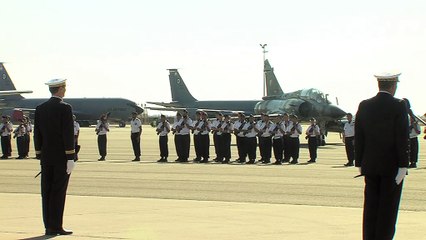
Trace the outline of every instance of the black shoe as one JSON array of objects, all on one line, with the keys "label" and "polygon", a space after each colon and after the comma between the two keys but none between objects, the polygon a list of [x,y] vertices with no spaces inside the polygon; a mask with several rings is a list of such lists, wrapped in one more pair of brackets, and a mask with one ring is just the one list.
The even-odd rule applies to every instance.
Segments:
[{"label": "black shoe", "polygon": [[199,161],[199,163],[208,163],[208,159],[201,159],[203,160]]},{"label": "black shoe", "polygon": [[8,159],[8,157],[4,155],[0,157],[2,159]]},{"label": "black shoe", "polygon": [[289,163],[292,164],[297,164],[299,162],[297,160],[293,160]]},{"label": "black shoe", "polygon": [[238,163],[243,164],[247,163],[246,162],[245,160],[239,160]]},{"label": "black shoe", "polygon": [[70,230],[64,229],[53,230],[55,229],[46,229],[45,234],[46,235],[54,236],[59,235],[70,235],[74,233]]},{"label": "black shoe", "polygon": [[140,157],[135,157],[136,158],[131,161],[135,162],[140,161]]},{"label": "black shoe", "polygon": [[270,160],[264,160],[260,163],[265,164],[269,164],[270,162]]},{"label": "black shoe", "polygon": [[281,165],[282,163],[282,162],[278,160],[273,163],[275,165]]},{"label": "black shoe", "polygon": [[24,159],[24,157],[18,156],[20,157],[16,157],[15,159]]},{"label": "black shoe", "polygon": [[347,167],[354,166],[354,164],[350,162],[347,163],[343,165]]},{"label": "black shoe", "polygon": [[180,162],[182,162],[187,163],[188,161],[188,159],[181,159]]},{"label": "black shoe", "polygon": [[199,158],[195,158],[194,157],[193,162],[200,162],[202,160]]},{"label": "black shoe", "polygon": [[228,164],[230,161],[230,159],[224,159],[226,160],[222,161],[222,164]]},{"label": "black shoe", "polygon": [[316,163],[316,161],[311,159],[312,160],[307,161],[307,163]]},{"label": "black shoe", "polygon": [[413,163],[410,163],[409,168],[417,168],[417,164],[415,162],[411,162]]},{"label": "black shoe", "polygon": [[105,161],[105,157],[102,156],[102,157],[97,160],[99,161]]},{"label": "black shoe", "polygon": [[254,164],[256,162],[254,161],[256,160],[252,159],[250,160],[245,164]]}]

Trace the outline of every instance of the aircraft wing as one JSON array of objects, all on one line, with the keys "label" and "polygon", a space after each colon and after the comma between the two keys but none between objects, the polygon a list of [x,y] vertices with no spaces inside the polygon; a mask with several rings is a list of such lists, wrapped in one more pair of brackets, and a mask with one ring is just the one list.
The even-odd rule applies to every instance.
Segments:
[{"label": "aircraft wing", "polygon": [[225,115],[235,115],[241,112],[242,113],[246,113],[243,111],[238,111],[223,109],[215,109],[195,108],[175,107],[148,107],[147,105],[146,109],[161,111],[178,111],[187,110],[190,114],[191,115],[195,114],[195,112],[199,111],[203,111],[207,113],[210,116],[215,116],[216,113],[220,112]]},{"label": "aircraft wing", "polygon": [[[172,102],[168,103],[164,102],[147,102],[145,103],[152,104],[160,106],[167,108],[178,108],[180,107],[176,107],[180,104],[177,102]],[[168,110],[171,111],[177,111],[175,110]],[[184,109],[183,107],[182,109]],[[153,110],[155,110],[154,108]]]},{"label": "aircraft wing", "polygon": [[0,96],[5,96],[16,95],[28,93],[33,93],[33,91],[29,90],[2,90],[4,91],[0,91]]}]

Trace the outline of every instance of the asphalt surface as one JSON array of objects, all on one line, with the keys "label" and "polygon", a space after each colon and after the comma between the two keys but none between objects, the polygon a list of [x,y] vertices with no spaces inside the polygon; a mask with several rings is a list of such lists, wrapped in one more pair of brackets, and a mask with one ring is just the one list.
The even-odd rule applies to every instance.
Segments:
[{"label": "asphalt surface", "polygon": [[[142,162],[131,162],[134,157],[132,153],[129,128],[112,128],[108,136],[108,153],[106,162],[99,162],[94,128],[82,128],[79,142],[82,147],[79,160],[70,180],[63,226],[74,230],[74,234],[60,239],[245,239],[361,239],[362,206],[363,202],[363,178],[352,178],[358,174],[356,167],[342,167],[346,160],[344,146],[337,134],[333,133],[327,139],[328,145],[319,148],[317,164],[305,164],[309,158],[305,140],[301,138],[302,146],[298,165],[261,165],[221,164],[175,163],[176,156],[172,137],[169,137],[170,163],[159,163],[158,137],[153,128],[145,125],[142,137]],[[40,179],[33,179],[40,169],[38,160],[33,159],[21,160],[0,160],[0,239],[45,239],[41,216]],[[426,158],[425,141],[420,137],[419,167],[409,171],[404,187],[397,229],[396,239],[426,239],[426,164],[422,164]],[[236,146],[232,146],[232,160],[237,157]],[[195,156],[192,144],[190,160]],[[211,145],[210,156],[214,157],[214,149]]]}]

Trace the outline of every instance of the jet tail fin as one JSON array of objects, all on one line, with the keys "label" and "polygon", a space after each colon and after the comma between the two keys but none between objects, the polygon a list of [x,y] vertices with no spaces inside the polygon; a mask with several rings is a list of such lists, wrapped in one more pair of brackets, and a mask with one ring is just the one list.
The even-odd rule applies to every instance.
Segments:
[{"label": "jet tail fin", "polygon": [[[13,83],[2,62],[0,62],[0,91],[3,91],[16,90],[16,89]],[[23,99],[23,97],[19,94],[16,94],[8,96],[4,96],[1,98],[6,99]]]},{"label": "jet tail fin", "polygon": [[185,102],[183,103],[198,101],[192,95],[189,91],[184,82],[177,69],[168,69],[169,71],[169,78],[171,90],[172,97],[172,101],[175,102]]},{"label": "jet tail fin", "polygon": [[284,93],[274,73],[274,69],[271,66],[268,60],[266,59],[264,63],[264,72],[265,80],[266,96],[264,97],[269,97],[282,96]]}]

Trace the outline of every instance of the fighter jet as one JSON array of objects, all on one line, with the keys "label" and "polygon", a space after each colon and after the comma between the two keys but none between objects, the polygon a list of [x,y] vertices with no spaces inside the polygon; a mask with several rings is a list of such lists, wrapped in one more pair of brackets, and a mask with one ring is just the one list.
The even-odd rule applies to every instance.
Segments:
[{"label": "fighter jet", "polygon": [[[73,109],[73,112],[81,126],[88,126],[91,124],[96,124],[96,122],[99,118],[101,114],[108,114],[110,122],[118,122],[123,128],[130,117],[132,112],[142,113],[143,109],[134,102],[123,98],[65,98],[66,102],[72,105]],[[0,104],[0,108],[3,114],[12,115],[17,121],[20,115],[22,117],[23,112],[28,112],[31,119],[31,116],[37,106],[47,100],[46,98],[25,98],[21,96],[19,90],[17,93],[13,83],[2,62],[0,64],[0,91],[11,91],[15,93],[12,95],[3,95]]]},{"label": "fighter jet", "polygon": [[297,115],[302,121],[309,121],[310,118],[315,118],[320,127],[322,135],[327,135],[328,130],[341,131],[341,124],[340,119],[346,115],[346,113],[338,107],[332,104],[324,93],[317,89],[313,88],[304,89],[288,93],[284,93],[274,73],[274,71],[267,58],[264,62],[264,74],[266,94],[263,98],[263,100],[258,102],[255,106],[254,112],[257,114],[263,113],[276,114],[281,114],[285,113]]}]

